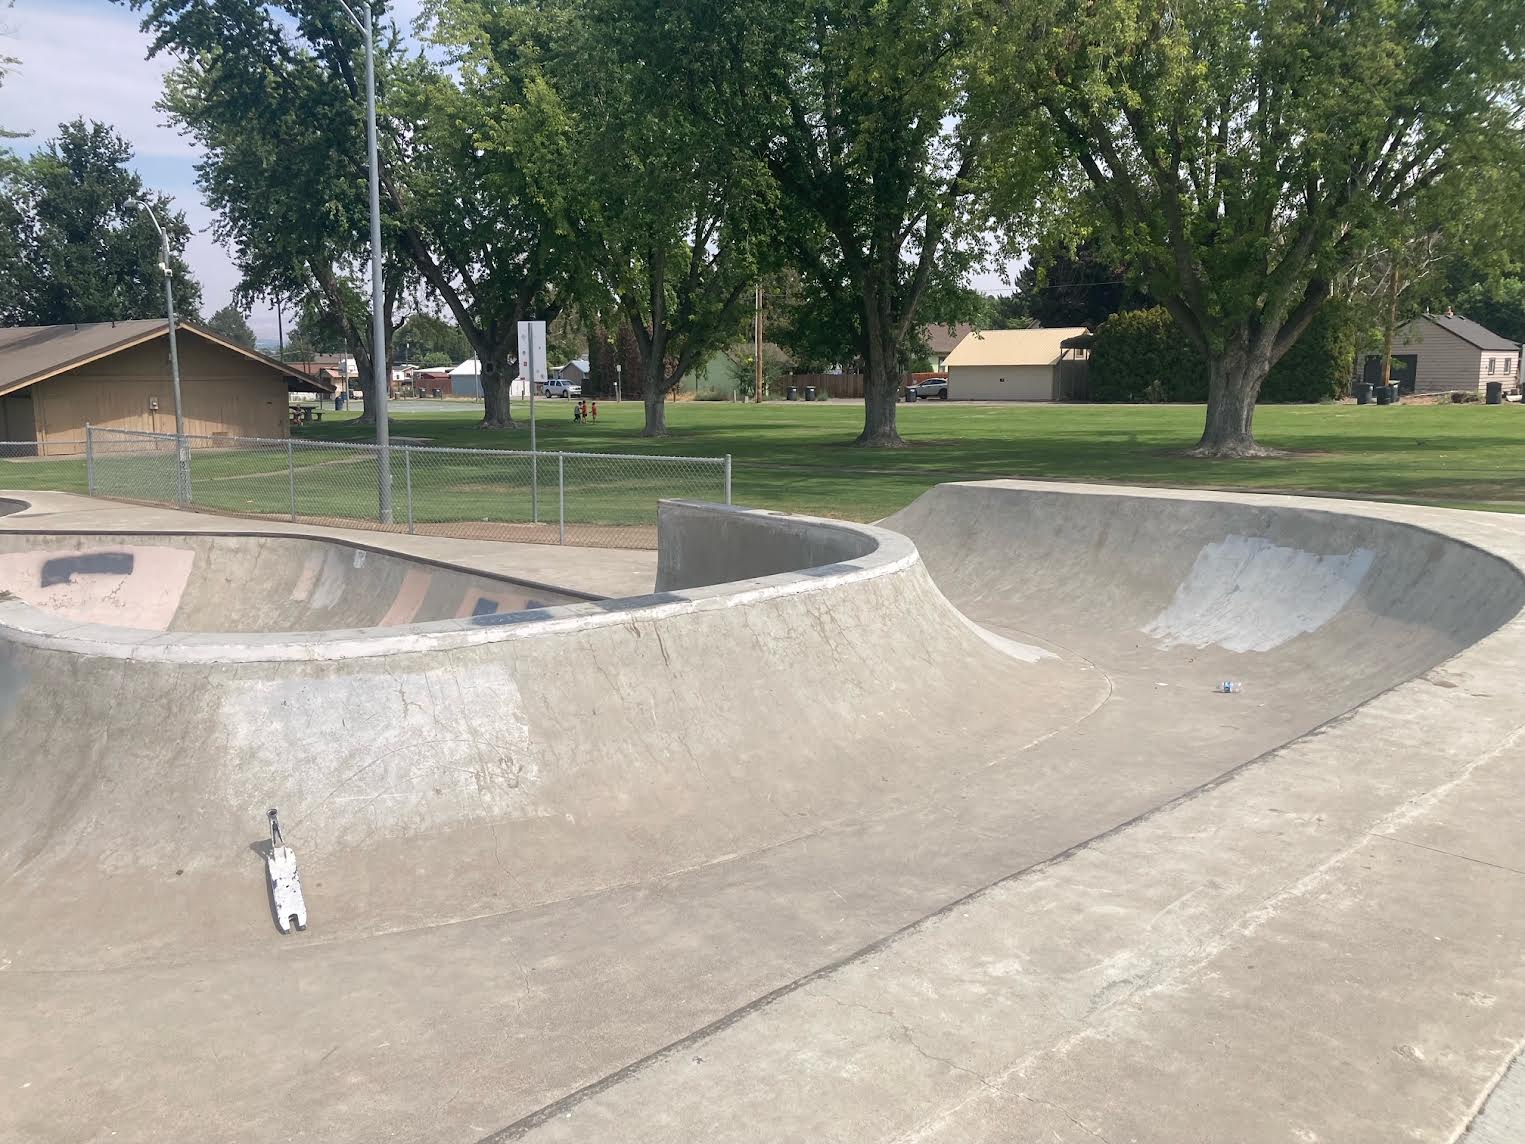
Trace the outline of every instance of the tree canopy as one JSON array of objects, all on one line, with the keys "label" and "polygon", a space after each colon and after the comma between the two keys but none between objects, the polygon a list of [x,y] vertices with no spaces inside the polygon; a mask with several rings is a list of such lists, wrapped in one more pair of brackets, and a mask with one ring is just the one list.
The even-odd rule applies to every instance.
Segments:
[{"label": "tree canopy", "polygon": [[[376,16],[388,333],[408,311],[447,314],[483,367],[486,426],[508,426],[518,320],[576,318],[604,361],[611,330],[629,333],[628,387],[648,397],[646,432],[665,431],[663,398],[696,363],[744,337],[755,286],[763,286],[770,327],[802,362],[859,365],[867,377],[862,445],[899,445],[895,396],[931,325],[1086,324],[1158,300],[1207,364],[1209,407],[1199,454],[1255,455],[1252,414],[1263,381],[1332,297],[1363,298],[1372,317],[1432,296],[1445,259],[1481,260],[1482,236],[1521,229],[1512,198],[1525,162],[1522,96],[1525,0],[1346,0],[520,0],[431,0],[415,30],[425,50],[414,51],[388,20],[387,0],[368,0]],[[368,251],[359,36],[335,0],[118,0],[143,12],[158,49],[178,58],[163,104],[206,150],[200,178],[243,277],[238,302],[274,296],[331,314],[364,369],[370,343],[363,263]],[[967,288],[970,273],[989,259],[993,229],[1033,256],[1010,297],[990,302]],[[1518,270],[1492,264],[1465,288],[1477,293]]]},{"label": "tree canopy", "polygon": [[1132,282],[1129,268],[1118,258],[1109,256],[1098,241],[1088,239],[1072,244],[1052,241],[1036,244],[1029,253],[1029,260],[1017,276],[1012,295],[1002,308],[1002,320],[1027,319],[1041,327],[1087,326],[1093,330],[1111,315],[1121,312],[1148,308],[1156,304],[1148,291]]},{"label": "tree canopy", "polygon": [[637,13],[671,49],[647,59],[667,89],[705,119],[716,136],[764,166],[778,198],[778,237],[800,274],[805,294],[850,323],[850,340],[866,367],[865,423],[859,444],[891,447],[901,443],[895,420],[900,371],[908,366],[925,296],[940,283],[958,283],[983,250],[974,239],[975,204],[988,133],[980,102],[987,97],[971,61],[982,27],[974,6],[955,0],[744,0],[719,7],[703,0],[641,5]]},{"label": "tree canopy", "polygon": [[0,297],[0,319],[10,324],[36,325],[127,320],[162,316],[165,311],[161,242],[143,204],[150,203],[170,237],[172,282],[178,316],[196,317],[202,292],[182,257],[191,232],[183,213],[175,210],[169,197],[148,189],[130,165],[134,154],[129,144],[108,125],[77,119],[61,125],[57,135],[26,160],[0,156],[0,266],[9,287]]},{"label": "tree canopy", "polygon": [[206,322],[208,328],[235,343],[251,349],[255,348],[257,343],[256,336],[245,315],[236,305],[229,304],[216,311]]},{"label": "tree canopy", "polygon": [[1209,411],[1198,452],[1207,456],[1256,454],[1250,420],[1260,384],[1328,300],[1341,273],[1377,244],[1425,222],[1443,200],[1454,224],[1463,226],[1494,171],[1520,165],[1520,88],[1525,56],[1509,49],[1525,36],[1525,5],[1484,0],[1390,0],[1382,4],[1265,0],[1186,0],[1056,0],[1043,21],[1012,25],[989,43],[993,70],[1009,84],[1035,91],[1057,135],[1060,157],[1078,164],[1111,240],[1209,362]]}]

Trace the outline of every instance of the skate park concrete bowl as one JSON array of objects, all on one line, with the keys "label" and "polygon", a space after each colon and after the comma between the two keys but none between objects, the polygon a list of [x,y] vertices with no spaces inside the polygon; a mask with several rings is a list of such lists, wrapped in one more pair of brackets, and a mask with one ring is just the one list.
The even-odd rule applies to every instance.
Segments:
[{"label": "skate park concrete bowl", "polygon": [[396,628],[436,620],[529,611],[589,599],[586,594],[441,566],[340,542],[281,535],[69,534],[12,531],[0,534],[0,581],[22,602],[73,625],[94,624],[157,632],[298,632],[377,627]]},{"label": "skate park concrete bowl", "polygon": [[[1520,780],[1525,529],[1513,518],[1288,498],[989,482],[941,486],[877,527],[683,503],[662,506],[657,581],[649,596],[477,612],[471,573],[305,541],[280,554],[220,537],[192,546],[182,592],[162,553],[184,538],[0,532],[0,566],[18,586],[0,611],[0,1072],[27,1086],[0,1113],[0,1137],[257,1140],[296,1124],[313,1139],[778,1140],[1451,1140],[1477,1109],[1525,1030]],[[312,928],[283,939],[269,917],[257,844],[270,805],[300,857]],[[155,589],[91,594],[90,578],[121,576],[128,542]],[[328,560],[349,581],[323,623],[313,602]],[[402,589],[425,570],[445,586]]]}]

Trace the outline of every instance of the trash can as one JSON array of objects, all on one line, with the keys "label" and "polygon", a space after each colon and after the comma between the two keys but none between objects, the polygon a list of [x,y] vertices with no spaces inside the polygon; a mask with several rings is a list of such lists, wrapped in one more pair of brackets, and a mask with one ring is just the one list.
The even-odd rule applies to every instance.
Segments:
[{"label": "trash can", "polygon": [[1390,403],[1395,405],[1401,403],[1401,387],[1399,383],[1394,382],[1389,385],[1390,393]]},{"label": "trash can", "polygon": [[793,401],[797,400],[797,388],[794,386],[788,386],[786,389],[786,401]]},{"label": "trash can", "polygon": [[345,394],[341,391],[336,391],[334,398],[334,407],[336,411],[341,411],[345,409],[347,399]]},{"label": "trash can", "polygon": [[813,402],[816,400],[817,390],[815,386],[806,386],[804,389],[804,400],[807,402]]},{"label": "trash can", "polygon": [[1354,395],[1358,406],[1372,403],[1374,383],[1361,382],[1354,385]]},{"label": "trash can", "polygon": [[915,386],[906,386],[904,390],[904,399],[906,403],[913,403],[917,398],[917,392]]},{"label": "trash can", "polygon": [[1491,381],[1486,383],[1486,403],[1490,405],[1497,405],[1502,404],[1503,398],[1503,387],[1501,382]]},{"label": "trash can", "polygon": [[1375,386],[1375,396],[1377,405],[1390,405],[1392,402],[1392,386]]}]

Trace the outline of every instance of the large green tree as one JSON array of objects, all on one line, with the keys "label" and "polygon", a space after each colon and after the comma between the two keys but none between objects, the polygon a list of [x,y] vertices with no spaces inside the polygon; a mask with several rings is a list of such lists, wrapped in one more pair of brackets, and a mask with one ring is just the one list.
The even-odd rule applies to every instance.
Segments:
[{"label": "large green tree", "polygon": [[[770,234],[767,173],[756,160],[716,137],[710,122],[685,101],[672,99],[663,77],[643,65],[666,48],[652,22],[625,0],[545,0],[521,7],[507,21],[497,4],[455,0],[456,35],[467,46],[461,57],[479,104],[488,110],[482,145],[498,153],[520,148],[538,198],[552,206],[559,228],[573,239],[565,254],[583,271],[573,284],[595,308],[605,299],[634,336],[639,354],[638,376],[627,379],[644,396],[646,436],[666,435],[666,399],[692,367],[735,339],[744,322]],[[525,121],[535,123],[534,134],[526,139]]]},{"label": "large green tree", "polygon": [[1117,312],[1149,308],[1156,304],[1148,292],[1131,282],[1128,267],[1103,249],[1094,239],[1072,243],[1052,241],[1036,243],[1029,251],[1029,260],[1015,279],[1013,307],[1041,327],[1087,326],[1093,329]]},{"label": "large green tree", "polygon": [[[518,370],[517,323],[526,320],[556,321],[574,296],[569,284],[579,272],[573,235],[558,225],[534,175],[541,150],[555,145],[554,124],[541,114],[536,91],[502,89],[499,75],[464,65],[478,27],[503,51],[536,53],[540,48],[538,25],[520,20],[514,6],[486,3],[479,12],[448,3],[439,5],[429,35],[452,62],[447,68],[416,58],[396,85],[390,111],[407,129],[394,131],[395,163],[390,162],[382,185],[404,246],[429,291],[449,312],[482,364],[485,428],[513,426],[510,389]],[[498,100],[507,100],[519,112],[505,116]]]},{"label": "large green tree", "polygon": [[[201,177],[231,243],[247,261],[245,290],[300,299],[316,291],[324,308],[355,330],[346,340],[369,378],[369,334],[363,261],[367,244],[362,86],[363,52],[359,34],[335,0],[124,0],[146,11],[145,26],[155,34],[155,50],[173,50],[182,58],[165,101],[177,120],[199,137],[208,154]],[[383,319],[389,338],[396,329],[395,314],[416,283],[446,308],[483,364],[486,427],[512,426],[509,398],[519,319],[554,318],[567,299],[558,284],[573,262],[554,253],[567,236],[556,229],[521,174],[521,145],[492,150],[481,145],[486,110],[472,89],[478,76],[403,53],[383,0],[370,0],[377,23],[382,193],[388,293]]]},{"label": "large green tree", "polygon": [[257,343],[256,336],[243,311],[233,304],[229,304],[214,312],[206,323],[208,328],[235,343],[250,349],[255,348]]},{"label": "large green tree", "polygon": [[455,324],[433,315],[421,312],[412,314],[404,321],[396,336],[394,345],[397,361],[420,364],[457,364],[470,356],[470,343]]},{"label": "large green tree", "polygon": [[[161,106],[200,146],[204,157],[197,163],[198,183],[216,215],[215,233],[231,253],[241,277],[236,300],[247,306],[260,298],[279,298],[298,309],[325,313],[341,330],[367,395],[363,420],[375,419],[369,274],[369,237],[363,92],[363,51],[358,33],[332,0],[310,3],[264,4],[222,0],[122,0],[145,11],[144,28],[154,34],[153,51],[172,51],[180,60],[168,76]],[[384,234],[384,332],[389,338],[397,325],[394,317],[412,283],[410,259],[400,250],[395,226],[388,225]],[[398,43],[383,24],[377,36],[381,83],[387,82]]]},{"label": "large green tree", "polygon": [[6,230],[0,241],[0,261],[9,267],[0,316],[9,323],[37,325],[139,319],[164,315],[161,241],[142,204],[150,202],[169,235],[175,304],[179,316],[196,317],[201,291],[182,258],[191,229],[167,196],[147,189],[131,165],[133,153],[129,144],[107,125],[77,119],[61,125],[58,134],[25,161],[9,158],[0,166],[0,219]]},{"label": "large green tree", "polygon": [[673,94],[710,121],[717,135],[765,165],[778,193],[781,234],[808,285],[851,322],[850,341],[865,364],[865,419],[859,445],[900,446],[895,415],[900,372],[910,365],[924,299],[935,283],[961,281],[978,254],[973,211],[991,114],[972,114],[986,97],[986,87],[971,69],[974,48],[989,28],[988,5],[964,0],[741,0],[721,6],[702,0],[632,3],[632,20],[645,20],[670,47],[645,61]]},{"label": "large green tree", "polygon": [[[1051,0],[1042,19],[1012,25],[988,42],[994,78],[1035,91],[1100,206],[1111,239],[1209,363],[1209,402],[1199,456],[1245,456],[1260,453],[1251,429],[1255,400],[1267,373],[1303,333],[1352,263],[1438,213],[1427,204],[1445,200],[1454,227],[1468,227],[1477,186],[1508,165],[1519,169],[1521,153],[1520,83],[1525,70],[1525,2],[1508,0]],[[1011,160],[1027,154],[1014,145],[1003,152]]]}]

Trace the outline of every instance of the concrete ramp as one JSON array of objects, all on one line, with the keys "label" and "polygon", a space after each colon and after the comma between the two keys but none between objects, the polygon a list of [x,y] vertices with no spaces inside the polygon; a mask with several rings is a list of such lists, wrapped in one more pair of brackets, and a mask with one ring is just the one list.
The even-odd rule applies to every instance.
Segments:
[{"label": "concrete ramp", "polygon": [[526,611],[590,599],[587,594],[479,574],[338,542],[277,535],[84,534],[0,531],[0,584],[26,604],[68,621],[166,633],[201,632],[244,633],[323,631],[362,628],[390,628],[430,621]]},{"label": "concrete ramp", "polygon": [[1294,688],[1306,696],[1305,714],[1317,723],[1431,667],[1510,620],[1525,600],[1519,571],[1495,555],[1400,520],[1243,498],[1176,496],[990,482],[939,486],[883,524],[912,538],[938,585],[969,617],[1000,630],[1037,633],[1113,664],[1151,662],[1161,688],[1200,680],[1199,664],[1246,686],[1247,703]]},{"label": "concrete ramp", "polygon": [[[648,596],[479,612],[464,601],[498,581],[370,550],[162,536],[0,536],[0,739],[0,1075],[26,1078],[0,1106],[0,1138],[268,1140],[272,1132],[329,1140],[834,1140],[1449,1141],[1505,1066],[1525,1023],[1524,941],[1525,711],[1514,696],[1525,649],[1525,522],[1481,514],[1213,494],[992,482],[939,487],[879,527],[685,503],[663,506],[657,590]],[[271,805],[299,856],[310,929],[283,938],[267,911],[260,844]]]},{"label": "concrete ramp", "polygon": [[[242,550],[231,538],[3,537],[0,559],[16,589],[0,610],[0,735],[17,761],[0,773],[0,859],[8,882],[0,907],[3,954],[16,965],[100,965],[266,945],[272,940],[255,849],[268,806],[280,809],[288,841],[299,850],[319,941],[500,913],[756,851],[849,816],[877,813],[921,796],[933,756],[939,785],[988,764],[992,741],[1048,736],[1094,705],[1099,681],[1038,649],[992,638],[969,625],[935,590],[908,541],[883,530],[676,504],[663,513],[670,546],[693,556],[664,566],[661,581],[691,586],[632,600],[493,612],[470,606],[481,593],[511,591],[399,559],[265,537]],[[980,688],[1017,688],[1037,677],[1051,701],[1027,712],[963,702]],[[726,538],[741,527],[777,537],[765,567]],[[395,624],[403,597],[445,611],[452,619]],[[961,732],[923,716],[925,703],[960,708]],[[318,630],[310,625],[335,615],[382,625]],[[247,623],[212,631],[220,603]],[[804,532],[795,560],[775,558]],[[127,627],[99,622],[114,607]]]}]

